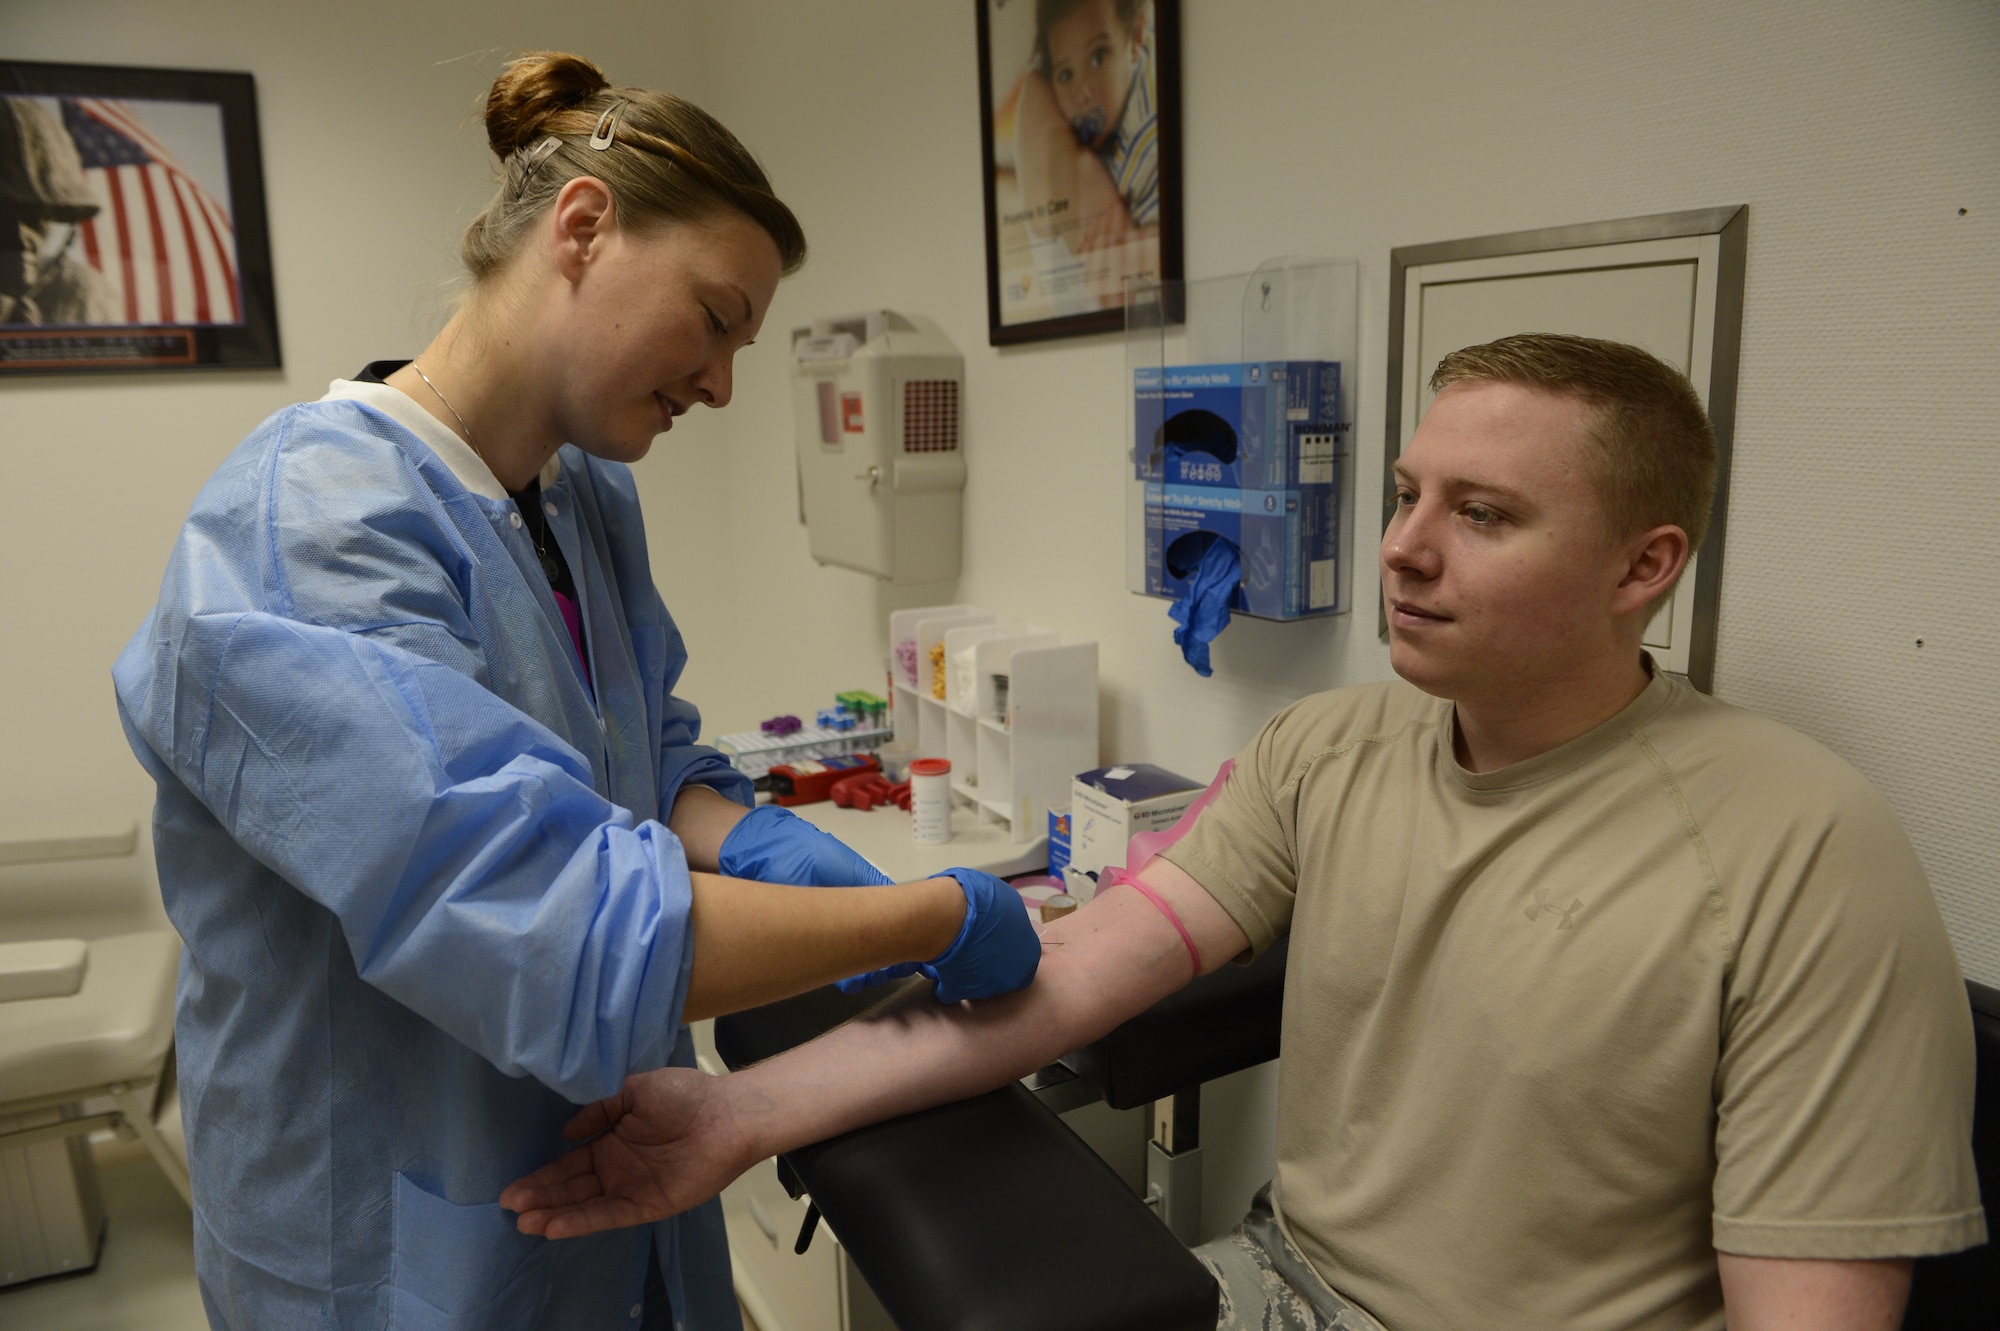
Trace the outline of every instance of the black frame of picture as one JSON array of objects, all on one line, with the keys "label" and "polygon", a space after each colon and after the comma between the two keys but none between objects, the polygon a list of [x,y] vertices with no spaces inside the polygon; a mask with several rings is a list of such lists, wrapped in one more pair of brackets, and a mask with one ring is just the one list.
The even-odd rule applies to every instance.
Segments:
[{"label": "black frame of picture", "polygon": [[[1001,247],[993,116],[995,85],[988,6],[993,0],[974,0],[977,9],[979,110],[984,211],[986,282],[990,344],[1008,345],[1118,331],[1124,328],[1125,316],[1122,302],[1094,311],[1011,324],[1003,322],[1001,295]],[[1153,0],[1156,73],[1160,207],[1158,280],[1171,285],[1184,278],[1181,100],[1180,96],[1181,32],[1179,0]],[[1033,0],[1015,0],[1031,6]]]},{"label": "black frame of picture", "polygon": [[247,73],[0,60],[0,94],[211,103],[221,111],[240,321],[235,323],[137,323],[53,325],[10,324],[0,328],[0,375],[123,372],[213,368],[278,368],[281,364],[254,77]]}]

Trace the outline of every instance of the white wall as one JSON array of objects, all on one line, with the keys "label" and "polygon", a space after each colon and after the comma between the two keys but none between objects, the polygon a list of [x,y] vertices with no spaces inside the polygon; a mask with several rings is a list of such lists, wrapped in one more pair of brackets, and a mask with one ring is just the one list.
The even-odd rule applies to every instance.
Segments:
[{"label": "white wall", "polygon": [[[547,45],[593,53],[616,80],[705,95],[701,6],[693,3],[562,7],[516,1],[422,5],[356,0],[314,6],[237,0],[7,0],[0,23],[5,58],[251,71],[256,77],[284,370],[0,380],[0,457],[13,499],[0,538],[7,576],[0,590],[0,675],[0,835],[149,817],[152,784],[130,755],[115,714],[108,668],[155,598],[166,554],[192,498],[212,468],[260,418],[379,357],[406,356],[423,347],[450,309],[458,230],[490,196],[492,162],[475,109],[508,52]],[[706,496],[722,485],[715,421],[695,420],[643,475],[659,555],[687,568],[690,555],[710,549],[717,528]],[[154,896],[145,852],[135,859],[61,871],[100,892],[133,881]]]},{"label": "white wall", "polygon": [[[1163,605],[1124,592],[1117,494],[1123,355],[1114,337],[996,351],[986,347],[973,11],[970,0],[686,0],[557,8],[521,3],[267,5],[243,0],[8,0],[4,34],[9,57],[241,69],[257,73],[286,365],[282,373],[0,381],[0,451],[14,500],[0,534],[4,563],[0,828],[145,814],[151,793],[117,729],[106,671],[153,597],[164,552],[201,479],[257,418],[380,355],[409,354],[438,325],[457,225],[485,198],[488,161],[468,110],[508,48],[552,44],[591,53],[618,79],[673,88],[709,105],[759,153],[805,222],[816,257],[782,292],[762,341],[739,361],[737,406],[679,428],[641,468],[660,582],[695,650],[684,690],[725,730],[880,679],[887,609],[947,597],[954,588],[889,589],[810,563],[795,511],[784,330],[813,315],[884,305],[934,316],[969,354],[965,598],[1101,640],[1107,754],[1207,774],[1280,705],[1307,691],[1388,675],[1368,609],[1376,590],[1365,520],[1350,620],[1285,626],[1240,620],[1216,643],[1214,679],[1196,679],[1172,649]],[[1981,1],[1660,4],[1187,0],[1187,271],[1201,278],[1288,253],[1351,255],[1363,261],[1359,494],[1378,493],[1389,248],[1402,244],[1720,204],[1751,205],[1747,306],[1717,692],[1785,719],[1842,751],[1882,788],[1912,831],[1970,975],[1999,984],[2000,630],[1988,512],[2000,485],[2000,9]],[[1248,1136],[1230,1147],[1232,1196],[1246,1188],[1269,1144]],[[1269,1107],[1268,1071],[1220,1093],[1251,1120]]]}]

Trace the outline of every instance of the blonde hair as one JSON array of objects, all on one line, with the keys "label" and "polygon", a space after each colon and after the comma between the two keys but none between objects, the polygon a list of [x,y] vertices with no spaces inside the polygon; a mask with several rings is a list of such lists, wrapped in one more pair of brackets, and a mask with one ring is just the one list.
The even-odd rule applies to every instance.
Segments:
[{"label": "blonde hair", "polygon": [[[732,210],[748,217],[767,233],[777,246],[785,273],[796,271],[806,257],[806,238],[795,216],[773,193],[763,169],[737,139],[710,115],[678,96],[636,88],[613,87],[596,65],[578,55],[533,51],[506,64],[485,98],[484,121],[490,146],[503,165],[497,195],[463,233],[460,252],[476,284],[488,278],[513,256],[534,219],[545,211],[568,180],[587,175],[604,181],[614,195],[621,220],[640,231],[675,222],[701,222]],[[603,115],[617,107],[611,147],[599,152],[589,145]]]},{"label": "blonde hair", "polygon": [[1439,363],[1429,382],[1434,393],[1459,382],[1517,383],[1580,399],[1595,409],[1596,421],[1586,440],[1588,463],[1611,540],[1620,540],[1663,524],[1675,524],[1687,534],[1691,552],[1699,549],[1708,529],[1717,481],[1718,453],[1714,431],[1696,391],[1685,375],[1637,346],[1570,335],[1537,333],[1516,335],[1450,353]]}]

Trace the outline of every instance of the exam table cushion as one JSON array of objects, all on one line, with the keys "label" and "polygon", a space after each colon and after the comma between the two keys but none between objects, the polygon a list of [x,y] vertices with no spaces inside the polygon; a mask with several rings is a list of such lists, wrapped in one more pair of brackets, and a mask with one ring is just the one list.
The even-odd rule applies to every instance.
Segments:
[{"label": "exam table cushion", "polygon": [[176,980],[182,942],[171,930],[103,937],[89,941],[89,962],[80,991],[69,996],[0,1003],[0,1094],[9,1102],[38,1099],[157,1074],[172,1042]]}]

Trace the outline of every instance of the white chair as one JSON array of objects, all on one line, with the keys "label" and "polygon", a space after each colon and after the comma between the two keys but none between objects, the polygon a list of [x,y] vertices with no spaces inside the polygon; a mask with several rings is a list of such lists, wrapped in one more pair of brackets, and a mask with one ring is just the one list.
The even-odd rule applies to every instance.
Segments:
[{"label": "white chair", "polygon": [[[172,1058],[174,1003],[181,942],[172,930],[158,928],[88,937],[38,937],[0,944],[0,1285],[94,1265],[103,1215],[87,1136],[107,1127],[126,1139],[137,1138],[185,1200],[191,1197]],[[16,886],[0,924],[36,934],[55,920]],[[63,923],[81,933],[94,926],[130,924],[130,919],[108,912]],[[0,846],[0,864],[32,863],[14,846]],[[35,875],[54,886],[48,870]]]},{"label": "white chair", "polygon": [[182,942],[171,930],[94,939],[0,945],[0,991],[19,973],[22,955],[68,946],[79,955],[74,988],[14,999],[0,992],[0,1119],[108,1101],[102,1112],[63,1119],[60,1131],[44,1128],[0,1132],[0,1151],[28,1144],[22,1137],[44,1140],[112,1127],[123,1136],[136,1135],[184,1198],[191,1199],[171,1063],[175,985]]}]

